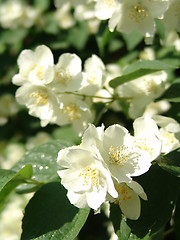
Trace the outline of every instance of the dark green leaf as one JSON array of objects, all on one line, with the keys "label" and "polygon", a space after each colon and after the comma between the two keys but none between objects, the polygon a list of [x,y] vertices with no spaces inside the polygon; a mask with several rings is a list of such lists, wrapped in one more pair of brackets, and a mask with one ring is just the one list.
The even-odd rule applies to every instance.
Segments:
[{"label": "dark green leaf", "polygon": [[164,156],[160,158],[156,161],[160,167],[172,174],[178,177],[180,177],[180,152],[178,151],[174,151],[170,153],[169,154]]},{"label": "dark green leaf", "polygon": [[177,80],[173,82],[173,84],[169,87],[165,93],[165,94],[160,98],[165,99],[171,102],[180,102],[180,79],[177,79]]},{"label": "dark green leaf", "polygon": [[49,182],[54,180],[57,179],[57,160],[58,152],[63,148],[67,147],[69,145],[66,141],[54,140],[56,141],[49,142],[45,144],[38,146],[26,153],[23,157],[13,168],[13,170],[17,170],[21,169],[22,166],[27,164],[31,164],[33,168],[33,175],[34,179],[40,182]]},{"label": "dark green leaf", "polygon": [[0,209],[3,207],[11,191],[15,189],[18,185],[24,183],[25,181],[26,180],[31,178],[32,176],[32,169],[31,165],[28,165],[28,164],[22,168],[19,172],[12,171],[10,170],[6,170],[0,169]]},{"label": "dark green leaf", "polygon": [[[126,225],[126,234],[124,238],[128,235],[128,231],[129,233],[128,226],[130,229],[132,234],[133,234],[139,238],[142,239],[147,236],[148,233],[153,234],[160,231],[168,222],[170,220],[179,191],[180,187],[180,179],[168,173],[157,166],[153,165],[149,171],[145,174],[137,178],[138,182],[142,185],[147,195],[148,199],[147,201],[141,201],[141,214],[138,220],[135,221],[129,220],[126,221],[128,228]],[[115,219],[115,214],[112,217],[113,224],[115,221],[115,229],[121,233],[121,229],[118,230],[117,226],[121,224],[121,222],[117,223],[118,219]],[[115,206],[116,208],[116,215],[120,216],[120,210],[118,211],[119,206]]]},{"label": "dark green leaf", "polygon": [[89,209],[85,209],[78,211],[78,209],[69,203],[69,201],[66,196],[66,191],[62,185],[58,182],[54,182],[45,185],[38,191],[35,194],[28,204],[25,210],[25,215],[24,215],[22,228],[23,228],[22,236],[22,240],[37,239],[44,239],[48,240],[53,239],[65,239],[70,240],[75,238],[84,224],[87,218],[89,213]]},{"label": "dark green leaf", "polygon": [[177,66],[166,63],[161,61],[155,60],[151,61],[143,60],[139,60],[132,64],[127,67],[124,71],[123,75],[119,77],[115,78],[110,81],[110,86],[114,88],[115,88],[121,84],[135,79],[154,72],[161,70],[166,70],[175,69]]}]

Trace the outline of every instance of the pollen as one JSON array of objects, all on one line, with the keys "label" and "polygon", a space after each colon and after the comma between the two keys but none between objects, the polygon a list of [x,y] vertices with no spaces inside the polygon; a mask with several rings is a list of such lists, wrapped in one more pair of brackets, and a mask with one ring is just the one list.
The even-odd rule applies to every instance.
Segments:
[{"label": "pollen", "polygon": [[82,177],[83,177],[83,185],[85,186],[89,186],[87,185],[91,184],[91,186],[96,187],[98,187],[99,183],[99,179],[98,181],[99,175],[99,171],[95,168],[89,166],[85,168],[80,172],[79,176]]},{"label": "pollen", "polygon": [[143,7],[139,4],[134,6],[133,6],[130,11],[129,14],[129,16],[131,19],[136,21],[136,23],[141,23],[147,16],[148,18],[148,10],[144,7]]},{"label": "pollen", "polygon": [[172,133],[166,131],[164,131],[162,132],[163,142],[166,146],[170,144],[174,144],[177,140],[175,137],[175,135],[176,134]]},{"label": "pollen", "polygon": [[39,90],[35,92],[33,92],[28,96],[34,100],[34,105],[38,106],[42,106],[47,105],[48,101],[48,95]]},{"label": "pollen", "polygon": [[128,147],[127,147],[123,145],[117,147],[116,148],[112,146],[109,149],[109,162],[116,165],[122,166],[126,163],[128,162],[129,152]]},{"label": "pollen", "polygon": [[138,138],[137,142],[136,140],[135,143],[136,147],[137,147],[142,150],[147,151],[152,155],[153,151],[153,147],[152,149],[150,139],[146,138]]},{"label": "pollen", "polygon": [[58,68],[56,71],[56,79],[61,83],[65,85],[71,81],[72,80],[72,76],[70,72],[66,69],[62,68]]},{"label": "pollen", "polygon": [[42,66],[38,66],[36,69],[36,74],[39,79],[42,80],[44,75],[44,67]]},{"label": "pollen", "polygon": [[71,122],[75,120],[78,120],[80,117],[79,108],[73,103],[71,103],[67,105],[64,105],[62,109],[63,113],[68,115],[68,120]]},{"label": "pollen", "polygon": [[103,0],[104,2],[108,7],[109,8],[116,6],[115,5],[115,1],[113,0]]},{"label": "pollen", "polygon": [[115,184],[115,188],[118,193],[118,197],[115,202],[115,204],[117,204],[121,205],[123,203],[121,202],[126,202],[126,201],[131,199],[131,195],[129,190],[131,189],[124,183],[119,183],[121,184]]}]

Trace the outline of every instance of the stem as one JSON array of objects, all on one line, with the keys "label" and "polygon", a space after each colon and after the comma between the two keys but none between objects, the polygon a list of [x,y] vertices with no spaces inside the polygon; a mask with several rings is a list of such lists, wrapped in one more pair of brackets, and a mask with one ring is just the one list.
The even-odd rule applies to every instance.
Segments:
[{"label": "stem", "polygon": [[89,95],[81,94],[73,92],[63,92],[63,94],[70,94],[83,97],[86,98],[84,97],[94,98],[103,99],[110,100],[111,101],[116,99],[113,97],[107,97],[99,96]]}]

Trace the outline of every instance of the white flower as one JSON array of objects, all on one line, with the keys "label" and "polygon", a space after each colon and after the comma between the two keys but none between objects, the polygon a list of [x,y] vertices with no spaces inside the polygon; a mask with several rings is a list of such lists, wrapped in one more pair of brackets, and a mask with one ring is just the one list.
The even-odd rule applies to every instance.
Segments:
[{"label": "white flower", "polygon": [[178,0],[170,0],[170,5],[164,16],[164,20],[163,18],[162,21],[164,24],[166,31],[168,32],[172,30],[177,30],[179,33],[180,29],[180,1]]},{"label": "white flower", "polygon": [[151,0],[153,1],[147,0],[128,0],[124,1],[120,1],[119,5],[112,15],[112,16],[109,21],[109,28],[112,32],[117,25],[117,31],[119,31],[125,33],[129,33],[137,29],[143,36],[147,37],[151,37],[154,35],[155,31],[155,18],[162,18],[164,13],[168,8],[169,4],[169,1],[155,0],[157,1]]},{"label": "white flower", "polygon": [[36,117],[40,118],[42,127],[46,126],[49,123],[55,123],[57,122],[57,118],[60,110],[59,109],[58,97],[48,88],[44,86],[41,86],[29,84],[26,84],[22,86],[16,91],[16,100],[21,104],[25,105],[29,110],[29,114]]},{"label": "white flower", "polygon": [[158,115],[156,115],[152,117],[156,122],[159,127],[160,125],[159,133],[159,137],[162,142],[162,147],[161,152],[165,154],[167,154],[172,151],[180,147],[180,135],[179,137],[180,131],[180,124],[172,118]]},{"label": "white flower", "polygon": [[62,94],[61,96],[60,94],[58,101],[60,102],[59,109],[60,111],[58,115],[57,123],[61,126],[67,124],[72,124],[72,125],[76,132],[80,135],[82,135],[83,131],[87,128],[88,124],[94,120],[94,114],[93,110],[90,109],[92,104],[91,101],[85,100],[80,96],[76,96],[71,94]]},{"label": "white flower", "polygon": [[119,125],[115,124],[115,125],[110,126],[105,130],[102,141],[102,150],[100,150],[101,154],[111,173],[114,178],[119,182],[129,182],[132,180],[131,176],[138,176],[148,171],[151,165],[149,158],[149,155],[145,152],[139,150],[134,143],[135,140],[133,136],[131,136],[127,129]]},{"label": "white flower", "polygon": [[161,141],[159,138],[159,131],[158,127],[156,123],[153,119],[148,116],[144,116],[146,117],[141,117],[136,119],[133,124],[134,131],[135,143],[136,147],[140,149],[140,151],[145,152],[146,152],[147,156],[149,156],[149,159],[151,162],[157,158],[160,154],[162,145],[161,146]]},{"label": "white flower", "polygon": [[54,16],[55,16],[55,19],[60,27],[60,28],[65,29],[67,29],[71,27],[75,24],[75,20],[72,15],[71,12],[71,6],[69,2],[65,2],[67,3],[64,3],[61,7],[57,9]]},{"label": "white flower", "polygon": [[125,216],[126,217],[132,220],[136,220],[139,218],[141,210],[141,206],[140,197],[144,200],[147,200],[147,197],[141,185],[134,181],[129,182],[131,183],[115,183],[115,187],[118,193],[118,198],[115,199],[115,203],[119,204],[119,208],[120,207],[122,212]]},{"label": "white flower", "polygon": [[147,116],[147,115],[151,117],[154,115],[160,114],[166,112],[170,109],[171,105],[168,101],[164,100],[159,100],[161,101],[153,102],[150,103],[146,106],[143,116]]},{"label": "white flower", "polygon": [[155,73],[146,75],[139,78],[123,84],[117,87],[116,91],[120,97],[129,98],[129,116],[133,119],[142,116],[143,113],[146,106],[160,96],[165,91],[167,84],[166,86],[167,73],[163,71],[160,71]]},{"label": "white flower", "polygon": [[95,9],[95,14],[98,19],[103,20],[111,18],[112,15],[115,10],[116,10],[117,6],[117,1],[115,0],[99,0],[96,2]]},{"label": "white flower", "polygon": [[75,8],[74,17],[79,21],[86,21],[89,29],[90,33],[95,34],[97,33],[99,28],[100,22],[100,20],[96,18],[95,13],[95,8],[94,10],[95,4],[93,1],[87,4],[84,4],[84,0],[83,3],[76,6]]},{"label": "white flower", "polygon": [[54,62],[53,55],[51,51],[47,46],[43,45],[36,47],[35,51],[27,50],[23,50],[20,55],[18,59],[19,73],[14,76],[12,80],[14,84],[18,85],[22,85],[26,83],[28,83],[40,85],[44,85],[49,83],[53,81],[54,77]]},{"label": "white flower", "polygon": [[88,95],[95,95],[96,92],[100,89],[101,89],[105,80],[105,68],[104,64],[101,59],[97,56],[95,55],[91,55],[93,56],[89,58],[85,61],[84,68],[84,72],[85,72],[84,76],[83,86],[80,90],[81,93]]},{"label": "white flower", "polygon": [[82,66],[81,65],[81,60],[76,54],[64,53],[59,58],[58,62],[55,66],[55,78],[52,84],[52,87],[55,91],[60,92],[70,92],[79,90],[81,88],[83,77],[83,75],[81,71]]},{"label": "white flower", "polygon": [[67,195],[71,203],[80,208],[90,207],[95,210],[97,210],[100,208],[101,204],[105,202],[107,193],[108,193],[113,197],[117,198],[117,193],[114,186],[111,176],[109,172],[105,167],[97,149],[97,154],[91,153],[91,149],[87,150],[80,147],[69,147],[71,148],[62,149],[58,154],[58,164],[60,167],[62,169],[57,172],[61,178],[61,182],[68,191]]},{"label": "white flower", "polygon": [[17,0],[11,0],[4,2],[0,7],[0,24],[1,24],[3,28],[7,28],[14,29],[19,27],[20,26],[27,27],[31,27],[34,23],[39,14],[38,10],[35,9],[29,6],[22,4],[22,2]]},{"label": "white flower", "polygon": [[0,97],[0,125],[4,125],[8,121],[8,117],[15,115],[18,111],[18,108],[14,98],[13,95],[9,94],[5,94]]}]

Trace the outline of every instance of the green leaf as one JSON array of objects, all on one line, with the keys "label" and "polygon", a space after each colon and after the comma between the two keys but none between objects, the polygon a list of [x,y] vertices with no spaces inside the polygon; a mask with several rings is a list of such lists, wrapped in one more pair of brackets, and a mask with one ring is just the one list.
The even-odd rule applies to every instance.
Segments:
[{"label": "green leaf", "polygon": [[[146,237],[148,233],[153,235],[153,234],[158,232],[167,224],[171,217],[177,197],[179,193],[180,185],[180,179],[166,172],[156,165],[153,165],[149,171],[145,174],[133,180],[137,180],[142,186],[147,195],[148,199],[147,201],[141,200],[141,214],[138,220],[135,221],[126,219],[127,226],[122,222],[125,226],[126,231],[124,239],[130,234],[129,231],[138,238],[142,239]],[[117,213],[113,215],[112,214],[111,218],[117,232],[122,235],[120,227],[121,221],[119,224],[116,216],[120,216],[121,212],[118,210],[119,206],[115,206],[116,210],[113,211]]]},{"label": "green leaf", "polygon": [[38,181],[41,182],[48,182],[53,181],[58,178],[57,171],[57,159],[58,153],[61,149],[69,146],[70,144],[64,141],[60,141],[57,140],[44,144],[36,147],[31,150],[25,154],[21,160],[13,167],[13,170],[17,170],[21,169],[21,167],[27,164],[31,164],[33,168],[33,178]]},{"label": "green leaf", "polygon": [[88,40],[89,36],[89,32],[88,27],[86,22],[79,22],[79,24],[74,27],[73,28],[69,30],[69,33],[67,37],[67,41],[74,47],[79,50],[83,50]]},{"label": "green leaf", "polygon": [[34,6],[39,9],[39,10],[44,11],[48,9],[50,5],[50,0],[34,0]]},{"label": "green leaf", "polygon": [[119,77],[115,78],[110,81],[110,86],[114,88],[115,88],[121,84],[130,81],[148,74],[154,73],[154,72],[162,70],[171,70],[176,68],[177,66],[169,64],[165,62],[157,60],[150,61],[146,60],[139,60],[132,64],[127,67],[124,71],[123,75]]},{"label": "green leaf", "polygon": [[71,142],[73,144],[77,144],[77,146],[80,142],[80,139],[72,126],[73,125],[67,125],[69,126],[65,126],[57,128],[53,131],[53,137],[56,139],[60,139],[64,141]]},{"label": "green leaf", "polygon": [[172,152],[167,155],[163,156],[156,160],[156,161],[161,168],[178,177],[180,177],[180,160],[179,162],[180,156],[180,151],[174,151]]},{"label": "green leaf", "polygon": [[175,81],[173,83],[166,91],[165,94],[160,98],[165,99],[171,102],[180,102],[180,78]]},{"label": "green leaf", "polygon": [[110,210],[110,214],[112,221],[113,219],[114,228],[116,232],[116,236],[117,235],[119,240],[140,240],[140,239],[144,240],[148,240],[149,238],[149,233],[147,233],[147,235],[142,238],[137,237],[136,235],[131,232],[131,228],[128,226],[126,218],[122,215],[120,209],[118,205],[112,204]]},{"label": "green leaf", "polygon": [[88,216],[90,209],[83,209],[78,212],[78,209],[69,203],[69,201],[66,196],[66,191],[62,185],[57,182],[45,184],[39,191],[38,190],[28,204],[26,208],[22,226],[23,230],[22,235],[22,240],[36,239],[40,240],[41,239],[51,240],[49,239],[73,240],[77,235],[84,224]]},{"label": "green leaf", "polygon": [[25,180],[29,179],[32,177],[32,173],[33,174],[31,165],[26,164],[28,165],[25,166],[18,172],[13,171],[9,170],[0,169],[0,209],[3,207],[11,191],[13,190],[19,185],[25,182]]},{"label": "green leaf", "polygon": [[126,43],[127,47],[128,50],[130,51],[134,49],[143,39],[144,37],[141,33],[137,31],[134,31],[128,34],[122,34],[123,37]]}]

